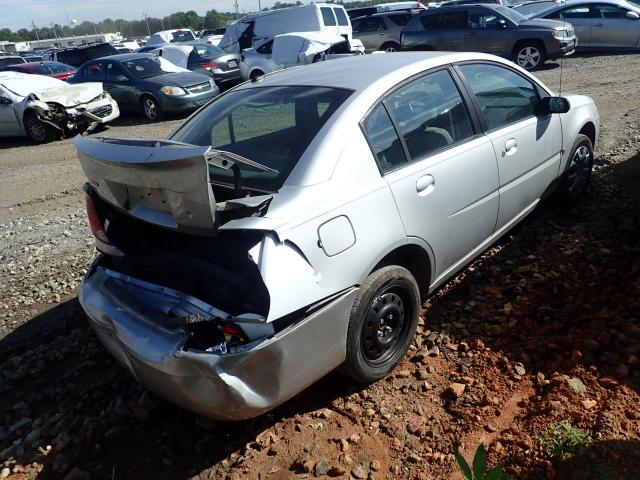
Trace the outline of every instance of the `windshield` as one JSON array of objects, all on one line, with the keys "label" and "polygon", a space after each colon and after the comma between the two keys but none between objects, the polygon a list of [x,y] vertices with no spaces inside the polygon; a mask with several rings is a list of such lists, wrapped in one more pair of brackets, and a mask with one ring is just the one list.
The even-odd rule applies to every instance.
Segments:
[{"label": "windshield", "polygon": [[76,69],[75,68],[61,63],[49,63],[47,65],[51,71],[51,73],[63,73],[72,72]]},{"label": "windshield", "polygon": [[538,1],[540,2],[522,4],[514,6],[514,10],[528,18],[532,17],[538,13],[548,9],[551,7],[554,7],[558,4],[554,1]]},{"label": "windshield", "polygon": [[502,6],[496,6],[493,8],[503,16],[511,20],[516,23],[522,22],[522,21],[526,20],[526,17],[511,8],[506,7]]},{"label": "windshield", "polygon": [[169,72],[169,70],[164,70],[158,58],[152,57],[141,57],[128,60],[125,60],[120,63],[137,79],[144,79],[164,74]]},{"label": "windshield", "polygon": [[[239,155],[271,169],[266,170],[238,162],[237,166],[240,174],[242,186],[248,189],[263,192],[274,192],[278,190],[311,142],[334,112],[339,108],[352,92],[344,89],[298,86],[279,86],[275,87],[259,87],[230,92],[217,99],[184,124],[170,139],[176,141],[205,146]],[[234,184],[233,170],[210,166],[210,173],[214,183],[231,188]]]}]

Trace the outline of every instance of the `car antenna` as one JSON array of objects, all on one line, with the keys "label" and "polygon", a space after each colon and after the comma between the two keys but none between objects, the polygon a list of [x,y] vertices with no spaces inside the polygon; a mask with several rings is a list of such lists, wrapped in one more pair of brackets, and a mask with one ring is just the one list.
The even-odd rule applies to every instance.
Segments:
[{"label": "car antenna", "polygon": [[[562,96],[562,89],[563,71],[563,67],[564,55],[560,55],[560,68],[559,89],[558,96]],[[568,30],[567,29],[567,23],[565,15],[563,13],[563,17],[564,31]],[[567,0],[561,0],[564,5],[566,8],[567,2]],[[574,43],[574,49],[575,47],[575,41]],[[575,35],[575,30],[574,32],[574,37]]]}]

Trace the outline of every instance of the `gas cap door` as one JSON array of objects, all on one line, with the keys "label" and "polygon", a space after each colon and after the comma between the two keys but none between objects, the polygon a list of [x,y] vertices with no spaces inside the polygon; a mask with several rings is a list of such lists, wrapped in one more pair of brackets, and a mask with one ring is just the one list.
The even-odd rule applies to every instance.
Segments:
[{"label": "gas cap door", "polygon": [[354,245],[356,241],[355,233],[351,223],[347,216],[342,215],[329,220],[325,222],[318,227],[318,246],[323,249],[324,253],[329,257],[337,255],[345,251]]}]

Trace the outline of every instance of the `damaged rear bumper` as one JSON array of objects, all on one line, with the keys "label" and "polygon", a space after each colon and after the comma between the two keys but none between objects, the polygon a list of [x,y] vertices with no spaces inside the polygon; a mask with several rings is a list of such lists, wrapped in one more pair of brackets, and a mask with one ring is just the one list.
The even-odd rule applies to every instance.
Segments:
[{"label": "damaged rear bumper", "polygon": [[115,358],[130,371],[137,380],[148,388],[185,408],[209,417],[226,420],[240,420],[257,416],[286,401],[341,364],[345,358],[345,342],[349,315],[357,289],[353,288],[334,297],[324,305],[279,331],[258,341],[253,342],[241,351],[224,355],[188,350],[184,348],[188,335],[182,328],[169,327],[167,305],[180,303],[182,309],[190,310],[194,313],[216,309],[200,301],[173,290],[139,281],[98,266],[99,259],[88,272],[79,293],[80,302],[100,340]]}]

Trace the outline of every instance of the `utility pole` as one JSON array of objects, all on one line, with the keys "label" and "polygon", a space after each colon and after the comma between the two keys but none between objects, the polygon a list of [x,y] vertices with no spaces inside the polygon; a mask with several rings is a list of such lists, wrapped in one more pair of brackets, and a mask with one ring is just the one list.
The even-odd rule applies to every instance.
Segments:
[{"label": "utility pole", "polygon": [[148,17],[146,13],[143,13],[144,18],[146,23],[148,34],[150,37],[150,29],[148,21]]},{"label": "utility pole", "polygon": [[52,28],[54,34],[54,38],[57,40],[58,40],[58,36],[53,22],[50,23],[50,24]]},{"label": "utility pole", "polygon": [[96,25],[95,23],[92,23],[95,35],[95,40],[96,42],[100,41],[98,39],[98,34],[97,30]]},{"label": "utility pole", "polygon": [[38,47],[40,47],[40,42],[39,37],[38,30],[36,26],[34,21],[32,21],[32,25],[35,32],[35,33],[37,40]]},{"label": "utility pole", "polygon": [[261,2],[262,1],[258,0],[259,12],[261,12]]},{"label": "utility pole", "polygon": [[165,28],[164,21],[164,17],[161,18],[161,23],[162,29],[164,32]]},{"label": "utility pole", "polygon": [[235,0],[234,5],[235,9],[236,19],[237,20],[239,16],[238,11],[238,0]]}]

